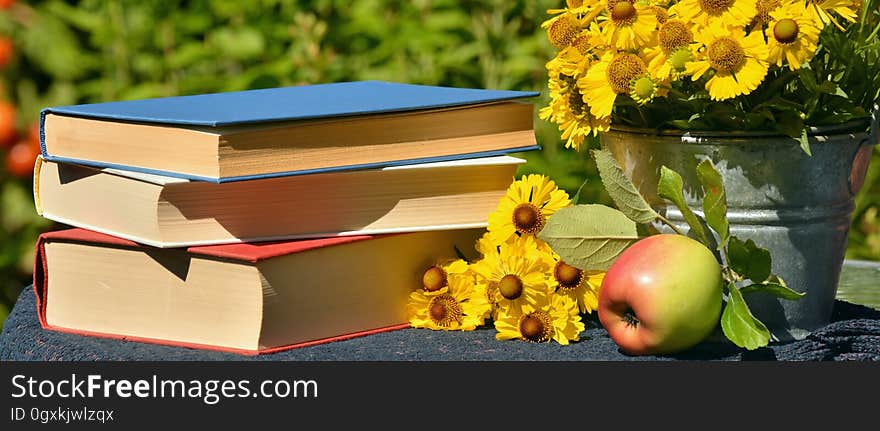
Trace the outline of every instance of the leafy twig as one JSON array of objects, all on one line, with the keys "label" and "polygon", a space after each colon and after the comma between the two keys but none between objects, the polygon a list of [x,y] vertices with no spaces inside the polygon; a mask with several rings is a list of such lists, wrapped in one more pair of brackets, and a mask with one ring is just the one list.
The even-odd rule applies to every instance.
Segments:
[{"label": "leafy twig", "polygon": [[[730,235],[727,214],[726,194],[721,176],[710,160],[704,160],[697,167],[697,176],[704,191],[703,208],[706,220],[701,219],[684,202],[682,176],[666,166],[661,166],[658,194],[677,206],[699,240],[711,249],[710,233],[714,232],[721,239],[717,247],[722,255],[719,264],[728,301],[721,316],[721,326],[726,337],[738,346],[748,349],[753,349],[767,345],[770,340],[770,333],[766,326],[752,314],[743,293],[762,292],[787,300],[795,300],[801,298],[803,294],[790,289],[778,275],[772,274],[771,256],[769,251],[760,247],[752,239],[742,240]],[[671,221],[650,207],[607,150],[591,152],[597,162],[602,180],[609,194],[621,210],[619,217],[611,214],[604,217],[622,226],[626,225],[619,219],[625,216],[634,222],[648,225],[658,220],[668,226],[679,235],[685,235]],[[581,234],[564,227],[563,218],[556,215],[553,221],[561,224],[548,230],[545,239],[557,248],[573,252],[566,260],[586,257],[585,263],[606,265],[608,261],[607,248],[603,249],[599,259],[593,258],[594,250],[599,250],[592,244],[596,239],[605,244],[605,238],[597,233]],[[568,223],[575,226],[584,224],[573,220]],[[622,252],[623,246],[610,251]],[[710,232],[705,231],[703,224],[708,226]],[[588,212],[587,207],[577,211]]]}]

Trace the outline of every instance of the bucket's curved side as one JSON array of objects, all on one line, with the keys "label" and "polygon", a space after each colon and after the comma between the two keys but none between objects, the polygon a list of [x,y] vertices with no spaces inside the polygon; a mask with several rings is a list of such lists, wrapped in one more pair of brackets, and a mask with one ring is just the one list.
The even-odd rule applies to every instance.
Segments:
[{"label": "bucket's curved side", "polygon": [[860,186],[857,170],[865,168],[867,162],[859,157],[869,135],[862,133],[811,137],[812,156],[806,155],[795,141],[787,138],[750,138],[717,136],[705,139],[689,140],[681,136],[665,136],[611,130],[601,136],[602,146],[609,149],[625,172],[656,209],[687,232],[688,227],[678,210],[657,196],[656,189],[660,166],[664,165],[678,172],[684,178],[686,203],[698,214],[702,216],[702,191],[696,176],[696,165],[704,159],[712,160],[721,175],[726,187],[731,234],[743,240],[750,239],[771,252],[774,273],[778,274],[795,290],[808,293],[802,300],[792,301],[756,294],[747,298],[754,314],[766,324],[776,340],[799,339],[829,322],[845,252],[855,194]]}]

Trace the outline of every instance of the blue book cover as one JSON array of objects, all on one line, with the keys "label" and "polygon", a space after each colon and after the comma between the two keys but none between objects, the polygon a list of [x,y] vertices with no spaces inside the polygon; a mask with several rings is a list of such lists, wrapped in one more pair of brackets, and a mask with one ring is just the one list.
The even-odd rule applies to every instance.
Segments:
[{"label": "blue book cover", "polygon": [[42,109],[40,125],[41,147],[44,159],[144,172],[203,181],[223,182],[351,169],[359,169],[496,155],[540,149],[537,145],[496,151],[345,166],[308,170],[287,171],[256,175],[220,178],[201,177],[169,171],[62,157],[47,153],[45,141],[45,116],[51,114],[107,121],[131,122],[145,124],[214,127],[287,121],[310,120],[424,110],[482,104],[535,97],[537,92],[444,87],[376,81],[357,81],[171,97],[52,107]]}]

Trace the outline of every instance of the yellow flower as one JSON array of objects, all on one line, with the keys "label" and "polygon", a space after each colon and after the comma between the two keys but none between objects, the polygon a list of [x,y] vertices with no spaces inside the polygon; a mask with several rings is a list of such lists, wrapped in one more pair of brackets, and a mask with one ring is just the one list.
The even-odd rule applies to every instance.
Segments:
[{"label": "yellow flower", "polygon": [[448,278],[448,285],[443,287],[441,292],[429,292],[423,289],[412,292],[407,305],[407,317],[412,327],[436,330],[472,330],[484,323],[490,309],[487,302],[475,297],[474,277],[458,276]]},{"label": "yellow flower", "polygon": [[590,107],[584,102],[583,97],[573,78],[569,76],[563,76],[564,80],[569,82],[567,91],[563,93],[557,93],[553,91],[554,84],[549,84],[551,97],[550,104],[539,111],[539,118],[551,121],[557,125],[566,148],[578,150],[587,136],[596,135],[602,131],[607,131],[610,127],[610,117],[600,119],[590,114]]},{"label": "yellow flower", "polygon": [[761,84],[768,70],[767,59],[769,52],[762,32],[751,32],[747,37],[742,29],[715,24],[707,27],[700,33],[694,36],[704,45],[699,52],[699,58],[687,65],[687,71],[695,82],[711,70],[712,74],[705,86],[712,100],[725,100],[744,94],[748,94]]},{"label": "yellow flower", "polygon": [[[483,299],[478,300],[478,302],[485,302],[489,307],[488,315],[494,319],[498,309],[498,304],[496,300],[497,288],[493,283],[477,282],[474,288],[474,296],[482,296]],[[484,234],[477,242],[475,247],[481,256],[498,253],[498,247],[491,240],[488,234]],[[479,263],[471,264],[471,273],[477,274],[472,268]]]},{"label": "yellow flower", "polygon": [[486,290],[494,293],[494,301],[499,308],[506,310],[520,308],[526,305],[537,303],[544,296],[548,295],[548,279],[550,275],[550,257],[538,248],[536,240],[530,235],[525,235],[496,246],[486,235],[478,242],[477,249],[483,254],[483,258],[470,267],[476,275],[476,284],[484,286]]},{"label": "yellow flower", "polygon": [[[759,26],[763,26],[771,21],[770,13],[778,8],[781,4],[780,0],[757,0],[756,7],[757,12],[755,17],[753,23]],[[798,1],[800,0],[793,0]]]},{"label": "yellow flower", "polygon": [[546,66],[548,71],[550,103],[539,111],[539,118],[553,122],[561,132],[567,148],[578,150],[586,137],[609,129],[610,119],[597,119],[590,114],[590,110],[583,100],[580,90],[576,84],[577,78],[587,70],[594,59],[595,51],[605,47],[598,27],[593,23],[588,30],[583,31],[565,48],[556,55]]},{"label": "yellow flower", "polygon": [[636,4],[631,0],[608,0],[607,11],[607,17],[601,25],[603,34],[610,45],[622,50],[631,50],[646,46],[650,42],[657,25],[657,16],[654,10],[648,5]]},{"label": "yellow flower", "polygon": [[474,277],[469,272],[469,266],[467,262],[461,259],[458,259],[439,263],[428,268],[422,273],[422,289],[426,295],[437,295],[447,293],[450,278],[465,277]]},{"label": "yellow flower", "polygon": [[783,60],[787,60],[789,68],[793,70],[799,69],[802,64],[808,62],[816,52],[820,30],[808,14],[804,5],[799,1],[785,3],[782,7],[770,13],[772,19],[769,23],[766,33],[769,50],[768,62],[782,67]]},{"label": "yellow flower", "polygon": [[552,18],[543,22],[540,27],[545,28],[549,27],[558,16],[564,14],[568,14],[575,17],[581,22],[589,22],[593,20],[597,14],[602,11],[603,0],[566,0],[566,8],[550,9],[546,13],[553,15],[557,15]]},{"label": "yellow flower", "polygon": [[586,62],[590,60],[579,54],[573,46],[569,46],[561,51],[548,62],[546,64],[549,79],[548,84],[548,88],[551,93],[551,97],[558,95],[566,84],[566,79],[579,73],[579,70],[587,69],[579,64],[582,61]]},{"label": "yellow flower", "polygon": [[595,56],[595,52],[605,48],[605,44],[599,27],[593,22],[589,28],[581,31],[570,43],[570,45],[559,51],[557,55],[546,64],[548,75],[551,79],[558,78],[564,76],[573,77],[582,75],[593,61]]},{"label": "yellow flower", "polygon": [[843,32],[844,28],[830,12],[833,12],[851,22],[855,22],[859,10],[861,6],[860,0],[807,0],[807,11],[813,20],[820,29],[829,23],[832,23]]},{"label": "yellow flower", "polygon": [[576,14],[582,12],[586,7],[587,9],[592,2],[591,1],[577,0],[565,0],[566,7],[561,9],[551,9],[546,12],[549,14],[556,14],[566,12],[570,12]]},{"label": "yellow flower", "polygon": [[486,319],[490,318],[495,319],[499,308],[495,298],[497,290],[495,287],[487,284],[475,284],[473,293],[470,299],[473,305],[475,305],[480,313],[481,322],[485,322]]},{"label": "yellow flower", "polygon": [[694,36],[689,26],[682,20],[671,18],[661,25],[657,32],[657,45],[646,49],[646,58],[648,62],[648,69],[655,78],[661,81],[666,81],[679,78],[686,75],[686,66],[688,62],[693,61],[694,57],[693,46]]},{"label": "yellow flower", "polygon": [[561,50],[569,46],[574,39],[581,33],[581,22],[576,15],[568,12],[556,16],[545,22],[548,39],[557,50]]},{"label": "yellow flower", "polygon": [[501,199],[497,208],[488,218],[488,234],[492,241],[497,245],[503,244],[518,234],[531,237],[541,231],[549,218],[558,210],[569,205],[570,201],[567,193],[563,190],[558,189],[554,181],[542,175],[531,174],[522,176],[520,180],[514,181],[509,187],[505,196]]},{"label": "yellow flower", "polygon": [[539,111],[539,118],[550,121],[559,125],[564,117],[567,113],[568,106],[563,104],[563,100],[569,96],[569,91],[566,87],[573,77],[562,75],[558,78],[554,77],[552,72],[548,82],[548,86],[550,98],[550,102],[546,107],[542,107]]},{"label": "yellow flower", "polygon": [[543,299],[540,303],[521,310],[504,310],[500,312],[494,323],[497,331],[495,339],[504,340],[518,339],[531,342],[547,342],[553,340],[562,345],[568,345],[570,341],[578,341],[580,333],[586,328],[579,317],[576,303],[571,298],[561,295],[552,295]]},{"label": "yellow flower", "polygon": [[551,291],[555,291],[555,295],[561,295],[566,296],[575,301],[581,313],[591,313],[598,309],[598,298],[602,282],[605,276],[605,271],[585,271],[568,264],[556,256],[556,261],[553,272],[553,277],[550,282]]},{"label": "yellow flower", "polygon": [[710,25],[724,25],[732,27],[743,27],[749,24],[757,14],[756,0],[682,0],[669,9],[684,20],[699,27],[704,27]]},{"label": "yellow flower", "polygon": [[646,74],[647,70],[643,60],[635,54],[606,52],[598,62],[592,65],[584,77],[576,82],[584,95],[584,99],[590,107],[590,113],[597,118],[603,118],[610,117],[616,98],[619,94],[629,93],[632,81]]},{"label": "yellow flower", "polygon": [[666,22],[669,18],[669,14],[667,8],[667,2],[654,2],[654,4],[650,4],[648,7],[655,16],[658,26]]},{"label": "yellow flower", "polygon": [[640,105],[644,105],[650,102],[661,93],[660,83],[650,76],[648,75],[644,75],[631,81],[629,95],[634,101]]}]

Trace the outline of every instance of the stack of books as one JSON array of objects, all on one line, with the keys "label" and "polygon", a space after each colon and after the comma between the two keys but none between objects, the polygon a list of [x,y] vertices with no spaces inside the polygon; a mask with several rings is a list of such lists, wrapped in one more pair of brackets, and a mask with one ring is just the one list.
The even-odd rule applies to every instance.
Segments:
[{"label": "stack of books", "polygon": [[523,160],[507,155],[537,149],[533,126],[533,104],[523,100],[537,93],[412,85],[375,81],[362,81],[47,108],[41,113],[41,155],[35,168],[34,195],[40,215],[75,228],[45,233],[38,240],[34,281],[40,320],[44,328],[82,334],[248,353],[262,353],[406,327],[405,306],[409,293],[420,286],[422,272],[440,259],[456,257],[456,249],[469,253]]}]

